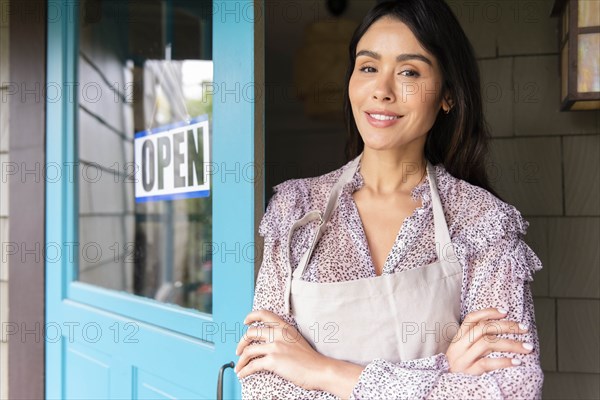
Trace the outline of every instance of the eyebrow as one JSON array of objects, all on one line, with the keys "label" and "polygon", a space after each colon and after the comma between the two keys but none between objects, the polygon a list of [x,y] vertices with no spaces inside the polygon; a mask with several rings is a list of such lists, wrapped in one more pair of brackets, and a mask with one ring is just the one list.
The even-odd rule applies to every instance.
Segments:
[{"label": "eyebrow", "polygon": [[[433,67],[431,60],[423,55],[419,54],[405,53],[406,54],[401,54],[396,57],[396,62],[401,62],[409,60],[419,60]],[[378,60],[381,58],[380,54],[369,50],[360,50],[356,55],[356,59],[360,56],[367,56]]]}]

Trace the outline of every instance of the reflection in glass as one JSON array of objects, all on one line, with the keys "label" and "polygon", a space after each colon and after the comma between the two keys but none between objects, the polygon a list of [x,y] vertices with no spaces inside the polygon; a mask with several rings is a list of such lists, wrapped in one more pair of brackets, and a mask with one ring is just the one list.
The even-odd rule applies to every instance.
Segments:
[{"label": "reflection in glass", "polygon": [[212,129],[212,98],[210,89],[213,77],[211,41],[211,1],[186,2],[172,1],[106,1],[88,0],[81,3],[78,74],[79,90],[78,105],[79,191],[79,264],[78,277],[79,281],[212,313],[212,197],[136,203],[134,196],[134,182],[141,177],[133,162],[134,133],[188,120],[201,115],[207,115]]},{"label": "reflection in glass", "polygon": [[580,0],[578,3],[578,27],[585,27],[600,26],[600,0]]},{"label": "reflection in glass", "polygon": [[596,92],[600,91],[600,33],[593,33],[591,34],[582,34],[578,35],[578,55],[577,92]]}]

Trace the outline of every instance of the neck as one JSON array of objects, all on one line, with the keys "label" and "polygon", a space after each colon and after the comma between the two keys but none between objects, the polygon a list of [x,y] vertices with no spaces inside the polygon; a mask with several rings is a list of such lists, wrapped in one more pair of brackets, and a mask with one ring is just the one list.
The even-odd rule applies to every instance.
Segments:
[{"label": "neck", "polygon": [[414,151],[413,152],[393,150],[373,150],[365,147],[360,163],[361,163],[360,171],[364,181],[364,187],[375,194],[380,195],[396,194],[400,193],[409,194],[415,186],[422,182],[426,173],[426,160],[423,151],[418,152]]}]

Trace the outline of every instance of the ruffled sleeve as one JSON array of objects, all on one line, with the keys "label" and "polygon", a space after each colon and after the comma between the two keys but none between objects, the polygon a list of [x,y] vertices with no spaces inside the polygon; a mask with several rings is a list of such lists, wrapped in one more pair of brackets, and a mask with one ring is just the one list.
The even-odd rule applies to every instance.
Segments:
[{"label": "ruffled sleeve", "polygon": [[269,202],[267,208],[259,225],[258,231],[259,235],[265,238],[269,242],[285,238],[293,222],[300,218],[306,207],[306,201],[308,197],[307,188],[303,185],[301,180],[293,179],[281,183],[273,187],[274,193]]},{"label": "ruffled sleeve", "polygon": [[523,240],[530,224],[513,205],[504,202],[494,197],[490,193],[480,206],[477,212],[458,214],[457,218],[465,218],[468,222],[463,225],[461,230],[453,241],[464,250],[467,258],[481,257],[488,253],[496,253],[507,256],[506,261],[509,265],[509,272],[512,278],[529,282],[533,280],[535,272],[542,270],[542,263],[534,252]]},{"label": "ruffled sleeve", "polygon": [[522,239],[518,239],[514,251],[515,256],[508,261],[511,263],[511,269],[514,279],[530,282],[534,280],[534,274],[543,268],[541,261],[533,251]]}]

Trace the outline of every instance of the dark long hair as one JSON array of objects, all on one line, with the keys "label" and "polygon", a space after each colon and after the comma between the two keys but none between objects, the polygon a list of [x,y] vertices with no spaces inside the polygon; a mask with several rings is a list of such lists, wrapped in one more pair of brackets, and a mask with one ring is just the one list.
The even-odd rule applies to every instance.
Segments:
[{"label": "dark long hair", "polygon": [[364,143],[358,131],[352,110],[348,92],[349,81],[355,66],[357,45],[359,41],[373,23],[383,17],[392,17],[406,24],[423,47],[436,58],[441,70],[443,81],[441,94],[448,92],[453,102],[453,106],[449,114],[440,111],[427,137],[424,150],[426,158],[433,164],[441,163],[451,175],[483,188],[500,198],[489,183],[485,167],[488,150],[489,134],[483,114],[479,71],[472,46],[450,8],[443,0],[400,0],[380,3],[370,10],[354,33],[349,46],[349,64],[346,76],[344,100],[344,117],[349,136],[345,155],[351,160],[364,150]]}]

